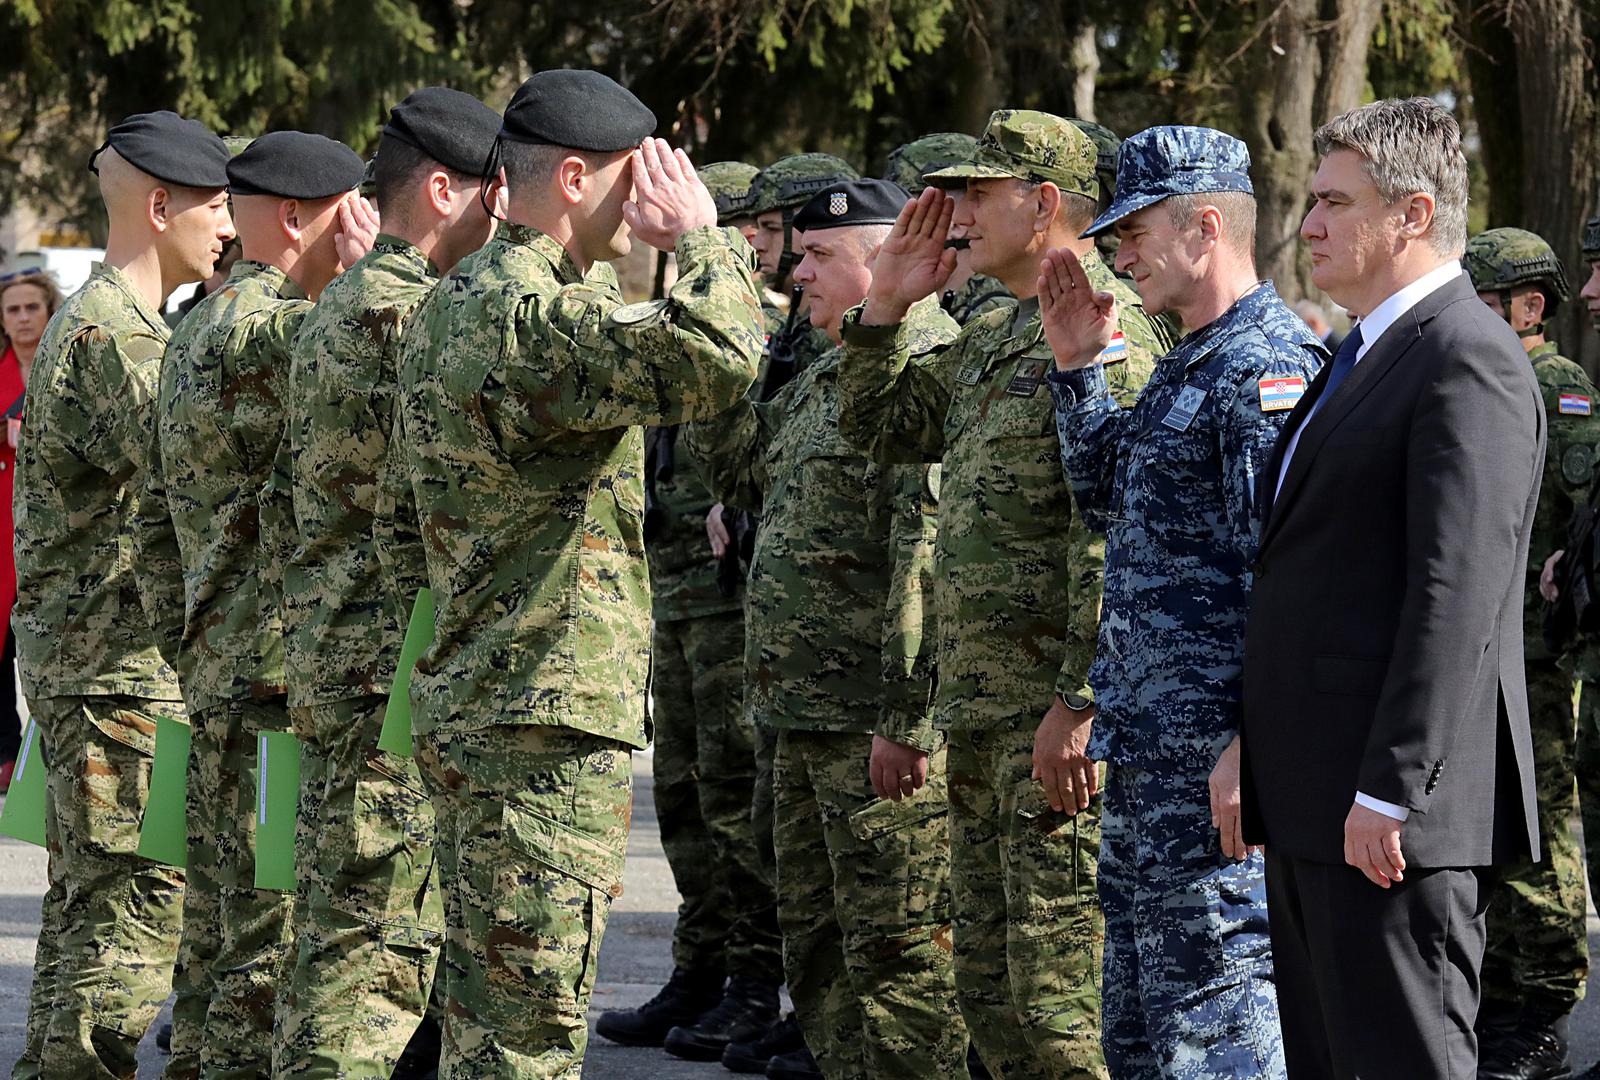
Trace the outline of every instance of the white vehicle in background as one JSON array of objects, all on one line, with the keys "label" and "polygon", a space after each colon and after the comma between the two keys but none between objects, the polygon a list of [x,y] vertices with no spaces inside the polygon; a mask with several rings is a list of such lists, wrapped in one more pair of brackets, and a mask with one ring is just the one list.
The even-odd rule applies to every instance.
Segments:
[{"label": "white vehicle in background", "polygon": [[88,280],[94,264],[104,258],[104,249],[83,247],[48,247],[21,251],[9,262],[8,271],[42,269],[53,276],[64,295],[71,295]]}]

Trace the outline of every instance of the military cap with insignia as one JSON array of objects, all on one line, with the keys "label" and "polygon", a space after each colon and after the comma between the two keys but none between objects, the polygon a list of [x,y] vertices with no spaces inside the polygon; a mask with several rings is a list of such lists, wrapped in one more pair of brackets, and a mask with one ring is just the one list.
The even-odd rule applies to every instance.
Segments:
[{"label": "military cap with insignia", "polygon": [[98,173],[97,158],[108,147],[140,171],[165,182],[201,189],[220,189],[228,186],[229,151],[221,138],[197,121],[182,117],[170,110],[129,115],[109,130],[106,141],[90,156],[90,171]]},{"label": "military cap with insignia", "polygon": [[384,139],[393,139],[417,149],[448,169],[472,176],[479,175],[492,149],[501,125],[501,116],[472,95],[443,86],[429,86],[414,91],[392,109],[382,132]]},{"label": "military cap with insignia", "polygon": [[582,151],[608,153],[632,149],[653,133],[658,123],[652,111],[631,92],[600,72],[589,70],[559,69],[538,72],[523,83],[506,106],[499,137],[518,142],[553,145]]},{"label": "military cap with insignia", "polygon": [[896,184],[885,180],[864,179],[838,183],[817,194],[796,213],[793,220],[793,228],[803,232],[853,226],[893,224],[909,198],[908,194]]},{"label": "military cap with insignia", "polygon": [[235,197],[260,195],[297,199],[322,199],[349,192],[361,185],[366,165],[352,149],[340,142],[320,135],[296,131],[275,131],[259,137],[227,164],[228,189]]},{"label": "military cap with insignia", "polygon": [[1090,238],[1113,227],[1120,220],[1170,196],[1225,192],[1255,193],[1249,177],[1250,156],[1247,146],[1234,136],[1209,128],[1191,126],[1159,126],[1143,130],[1124,141],[1119,152],[1115,199],[1082,235]]},{"label": "military cap with insignia", "polygon": [[1033,183],[1052,182],[1062,191],[1098,200],[1101,191],[1096,175],[1096,146],[1085,133],[1064,118],[1040,111],[1004,109],[992,113],[972,155],[967,161],[924,174],[926,183],[945,188],[962,187],[968,180],[1013,178]]}]

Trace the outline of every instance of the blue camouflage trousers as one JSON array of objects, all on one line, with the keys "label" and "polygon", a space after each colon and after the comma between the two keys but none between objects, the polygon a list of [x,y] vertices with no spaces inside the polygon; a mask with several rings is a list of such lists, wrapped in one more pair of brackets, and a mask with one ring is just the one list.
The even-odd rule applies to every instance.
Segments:
[{"label": "blue camouflage trousers", "polygon": [[1114,764],[1104,795],[1098,886],[1106,926],[1102,992],[1102,1046],[1111,1075],[1119,1080],[1227,1078],[1282,1078],[1286,1075],[1268,929],[1263,859],[1259,852],[1238,863],[1223,855],[1217,831],[1211,825],[1207,766],[1165,765],[1153,768]]}]

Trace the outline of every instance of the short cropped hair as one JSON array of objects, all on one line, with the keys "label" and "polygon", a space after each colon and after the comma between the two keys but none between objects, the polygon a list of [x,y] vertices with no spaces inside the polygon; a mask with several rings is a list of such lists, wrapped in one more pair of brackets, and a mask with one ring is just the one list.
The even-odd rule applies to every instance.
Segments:
[{"label": "short cropped hair", "polygon": [[1255,196],[1237,190],[1173,195],[1164,200],[1171,225],[1175,228],[1182,228],[1188,225],[1202,206],[1214,206],[1220,213],[1222,220],[1221,239],[1237,251],[1253,256],[1256,232],[1257,206]]},{"label": "short cropped hair", "polygon": [[410,203],[402,194],[421,181],[424,174],[439,170],[445,171],[464,185],[473,185],[474,179],[438,162],[425,151],[391,136],[383,136],[373,167],[373,179],[376,199],[383,214],[392,214],[398,219],[409,210]]},{"label": "short cropped hair", "polygon": [[1351,110],[1324,125],[1314,135],[1314,147],[1320,158],[1338,149],[1352,150],[1363,158],[1366,171],[1385,205],[1393,205],[1417,193],[1427,193],[1435,202],[1435,218],[1427,240],[1436,252],[1444,256],[1460,256],[1467,241],[1468,172],[1458,123],[1448,110],[1429,97],[1380,100]]}]

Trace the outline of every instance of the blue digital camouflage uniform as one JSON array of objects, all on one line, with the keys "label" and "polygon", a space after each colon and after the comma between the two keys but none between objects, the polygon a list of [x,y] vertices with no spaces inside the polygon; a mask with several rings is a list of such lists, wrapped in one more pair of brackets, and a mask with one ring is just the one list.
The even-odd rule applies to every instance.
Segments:
[{"label": "blue digital camouflage uniform", "polygon": [[[1259,852],[1238,863],[1224,856],[1210,816],[1208,774],[1239,729],[1243,636],[1265,480],[1258,476],[1290,411],[1326,356],[1316,336],[1285,306],[1270,283],[1263,283],[1211,323],[1191,333],[1162,359],[1132,410],[1117,406],[1100,365],[1050,375],[1065,468],[1088,526],[1107,535],[1103,602],[1096,657],[1089,673],[1098,709],[1088,752],[1111,766],[1103,814],[1098,886],[1106,922],[1102,1042],[1113,1077],[1282,1077],[1285,1071],[1268,933],[1263,860]],[[1181,190],[1247,190],[1248,153],[1237,140],[1201,129],[1153,129],[1129,140],[1120,161],[1118,198],[1096,227]]]}]

